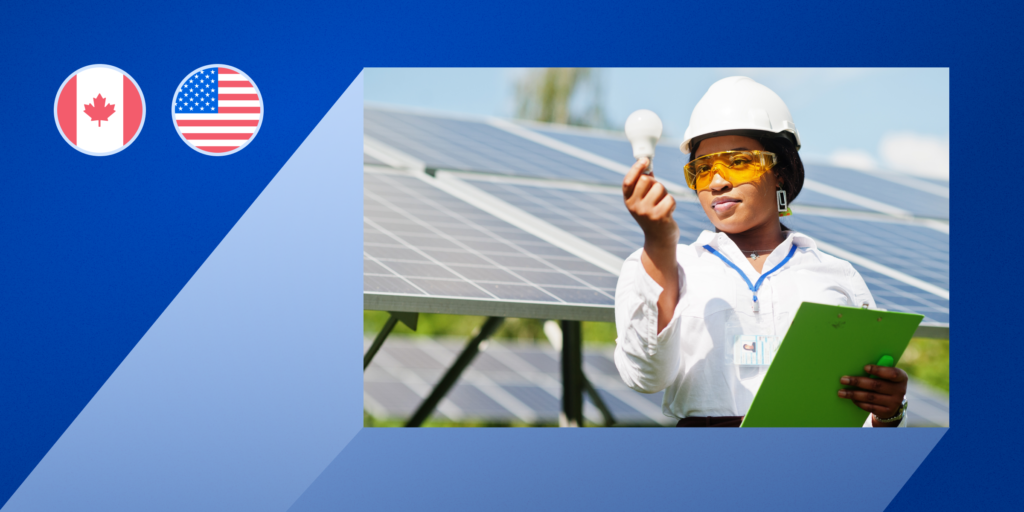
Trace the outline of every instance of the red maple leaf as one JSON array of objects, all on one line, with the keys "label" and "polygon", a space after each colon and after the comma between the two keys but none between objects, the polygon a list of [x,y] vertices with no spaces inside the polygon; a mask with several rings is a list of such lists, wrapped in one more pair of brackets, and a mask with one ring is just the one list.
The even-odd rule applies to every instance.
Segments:
[{"label": "red maple leaf", "polygon": [[115,113],[114,104],[106,104],[106,100],[99,93],[96,98],[94,98],[92,105],[88,104],[83,105],[85,106],[84,113],[90,116],[91,120],[98,122],[98,126],[102,126],[102,121],[106,121],[111,114]]}]

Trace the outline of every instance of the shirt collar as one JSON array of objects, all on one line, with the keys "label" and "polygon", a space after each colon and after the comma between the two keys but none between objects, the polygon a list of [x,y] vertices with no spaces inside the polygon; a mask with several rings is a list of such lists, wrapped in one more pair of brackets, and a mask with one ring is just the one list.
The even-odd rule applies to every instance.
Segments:
[{"label": "shirt collar", "polygon": [[[723,243],[729,244],[735,246],[725,233],[718,233],[708,230],[704,230],[698,237],[694,244],[698,248],[702,250],[704,245],[709,245],[717,250],[722,248]],[[787,238],[779,245],[788,251],[789,245],[794,244],[801,248],[817,249],[816,244],[812,238],[799,232],[791,230],[787,232]]]},{"label": "shirt collar", "polygon": [[792,243],[793,244],[800,248],[811,249],[817,249],[816,242],[810,237],[799,232],[794,231],[790,231],[787,237],[786,244]]},{"label": "shirt collar", "polygon": [[[702,246],[708,245],[725,256],[740,268],[744,273],[748,275],[748,279],[756,279],[759,275],[749,263],[732,240],[724,233],[718,233],[704,230],[694,244],[698,251],[708,252]],[[770,253],[766,255],[764,271],[766,271],[785,259],[793,245],[802,249],[816,249],[816,244],[811,238],[801,233],[789,230],[785,240]]]}]

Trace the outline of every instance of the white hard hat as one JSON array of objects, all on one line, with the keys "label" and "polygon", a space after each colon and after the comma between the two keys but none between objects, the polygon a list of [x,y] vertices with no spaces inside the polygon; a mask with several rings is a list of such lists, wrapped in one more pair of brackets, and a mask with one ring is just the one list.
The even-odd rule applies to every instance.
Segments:
[{"label": "white hard hat", "polygon": [[694,108],[680,148],[685,153],[692,153],[691,141],[698,141],[713,135],[740,134],[747,132],[769,132],[789,137],[795,144],[797,151],[800,147],[800,137],[789,110],[781,98],[772,90],[748,77],[734,76],[719,80],[713,84]]}]

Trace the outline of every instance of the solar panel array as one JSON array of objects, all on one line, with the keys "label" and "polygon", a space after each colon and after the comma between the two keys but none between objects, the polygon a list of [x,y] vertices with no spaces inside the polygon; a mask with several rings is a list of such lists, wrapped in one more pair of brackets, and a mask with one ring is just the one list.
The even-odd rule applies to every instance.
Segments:
[{"label": "solar panel array", "polygon": [[[949,219],[948,196],[944,197],[861,171],[805,162],[805,178],[821,184],[908,211],[916,216],[940,219]],[[540,133],[625,165],[633,165],[631,144],[625,138],[602,134],[584,135],[581,131],[549,128],[533,128]],[[655,175],[685,186],[682,167],[688,162],[688,155],[681,152],[677,145],[658,144],[655,157]],[[800,193],[796,204],[864,211],[874,211],[867,207],[816,191],[805,187]]]},{"label": "solar panel array", "polygon": [[[795,215],[784,220],[787,227],[948,290],[949,286],[949,235],[928,227],[887,222],[806,215]],[[536,216],[542,216],[553,224],[623,259],[643,245],[643,232],[621,204],[621,197],[617,191],[586,191],[468,178],[476,187]],[[854,263],[872,291],[878,306],[887,310],[913,312],[926,315],[926,322],[949,323],[949,301],[893,278]],[[679,202],[674,216],[680,229],[680,239],[683,243],[697,238],[701,231],[714,229],[697,203]]]},{"label": "solar panel array", "polygon": [[621,176],[604,168],[570,156],[484,123],[366,108],[364,116],[364,133],[369,136],[424,162],[427,167],[549,179],[553,178],[591,183],[621,184]]},{"label": "solar panel array", "polygon": [[[468,419],[481,420],[497,424],[556,424],[561,407],[560,402],[562,392],[559,353],[547,343],[538,344],[498,342],[491,340],[432,415],[435,420],[463,421]],[[413,413],[463,347],[464,340],[435,340],[427,338],[408,338],[396,336],[385,343],[366,372],[364,380],[364,403],[368,412],[379,419],[406,419]],[[624,385],[612,360],[612,348],[587,346],[584,351],[584,370],[619,425],[670,425],[675,421],[663,415],[661,408],[664,392],[653,394],[636,393]],[[948,399],[912,381],[908,394],[912,403],[909,420],[910,426],[948,426]],[[584,416],[594,424],[603,424],[603,417],[587,395]]]},{"label": "solar panel array", "polygon": [[475,299],[480,301],[519,302],[553,305],[575,304],[608,306],[613,304],[616,276],[583,260],[450,195],[413,176],[381,173],[365,173],[364,181],[364,291],[370,293],[441,298]]},{"label": "solar panel array", "polygon": [[[550,128],[545,128],[541,125],[530,125],[531,129],[544,135],[587,151],[626,166],[632,166],[635,161],[632,156],[632,147],[623,135],[599,133],[584,135],[582,131]],[[681,152],[677,144],[659,143],[656,147],[654,159],[655,165],[654,169],[655,175],[685,187],[685,180],[683,168],[688,161],[688,155]],[[621,184],[621,177],[614,184]]]},{"label": "solar panel array", "polygon": [[[861,171],[818,164],[806,164],[805,169],[806,177],[832,187],[853,193],[873,200],[909,211],[915,216],[949,220],[949,210],[948,195],[945,197]],[[835,207],[825,202],[819,206]]]}]

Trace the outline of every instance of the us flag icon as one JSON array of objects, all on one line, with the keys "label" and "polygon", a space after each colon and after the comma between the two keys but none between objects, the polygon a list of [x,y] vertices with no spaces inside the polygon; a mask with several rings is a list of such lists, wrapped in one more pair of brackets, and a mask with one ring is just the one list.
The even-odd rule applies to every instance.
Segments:
[{"label": "us flag icon", "polygon": [[221,156],[237,153],[253,140],[260,128],[263,116],[263,101],[256,85],[248,75],[236,68],[221,64],[203,66],[189,74],[177,88],[172,104],[172,116],[176,128],[183,141],[197,151],[208,155]]},{"label": "us flag icon", "polygon": [[100,64],[96,64],[79,69],[66,79],[58,91],[54,106],[54,114],[58,129],[65,141],[80,152],[95,156],[106,156],[122,151],[136,139],[142,128],[146,113],[144,97],[140,88],[131,76],[116,67]]}]

